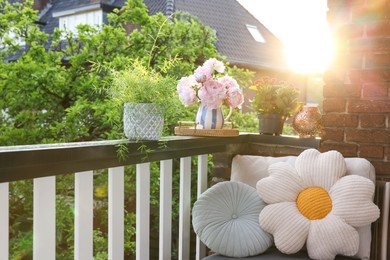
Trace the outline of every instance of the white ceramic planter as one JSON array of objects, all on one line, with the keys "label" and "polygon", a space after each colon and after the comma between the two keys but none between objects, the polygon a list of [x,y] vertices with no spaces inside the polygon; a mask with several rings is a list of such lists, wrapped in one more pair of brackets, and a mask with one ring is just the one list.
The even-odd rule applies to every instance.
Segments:
[{"label": "white ceramic planter", "polygon": [[164,124],[164,113],[161,107],[154,104],[148,103],[124,103],[124,133],[127,138],[131,140],[159,140],[161,137]]}]

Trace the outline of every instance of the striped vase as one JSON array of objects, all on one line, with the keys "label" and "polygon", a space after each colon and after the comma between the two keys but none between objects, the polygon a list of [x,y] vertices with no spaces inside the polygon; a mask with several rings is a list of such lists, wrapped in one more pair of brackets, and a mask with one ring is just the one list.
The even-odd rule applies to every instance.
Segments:
[{"label": "striped vase", "polygon": [[206,105],[200,104],[196,117],[196,120],[197,128],[208,129],[222,129],[224,122],[224,116],[222,110],[222,108],[220,107],[216,109],[210,109],[205,106]]}]

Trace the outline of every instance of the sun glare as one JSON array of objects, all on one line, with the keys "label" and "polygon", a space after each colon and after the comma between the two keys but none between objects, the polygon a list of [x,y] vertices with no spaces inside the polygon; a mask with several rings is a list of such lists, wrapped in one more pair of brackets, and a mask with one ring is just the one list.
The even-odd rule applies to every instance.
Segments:
[{"label": "sun glare", "polygon": [[316,35],[312,35],[309,37],[301,37],[299,41],[295,41],[287,42],[285,52],[288,65],[292,70],[303,73],[320,73],[324,71],[330,64],[333,58],[334,54],[334,47],[330,34],[326,33],[321,34],[319,33]]},{"label": "sun glare", "polygon": [[327,28],[327,0],[263,0],[259,1],[247,0],[239,0],[250,12],[278,38],[283,42],[286,47],[286,59],[289,66],[292,70],[303,73],[321,73],[329,64],[333,58],[334,48]]}]

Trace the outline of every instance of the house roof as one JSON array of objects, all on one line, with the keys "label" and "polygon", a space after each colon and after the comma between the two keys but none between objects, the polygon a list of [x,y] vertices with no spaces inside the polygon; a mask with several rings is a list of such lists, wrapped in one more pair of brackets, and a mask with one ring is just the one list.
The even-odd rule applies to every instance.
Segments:
[{"label": "house roof", "polygon": [[[283,51],[284,47],[281,41],[275,36],[240,4],[237,0],[174,0],[174,10],[187,12],[197,17],[206,25],[215,30],[218,39],[216,46],[221,55],[226,56],[226,60],[232,64],[257,69],[285,69],[286,67],[283,61]],[[59,26],[58,19],[52,14],[68,10],[86,7],[86,6],[100,4],[103,9],[108,12],[115,7],[122,7],[127,0],[107,0],[103,1],[89,0],[51,0],[44,9],[40,12],[40,22],[44,23],[44,31],[50,34]],[[149,9],[150,14],[152,15],[158,12],[166,13],[167,0],[144,0],[144,2]],[[247,25],[255,26],[265,41],[260,43],[254,39],[247,28]]]},{"label": "house roof", "polygon": [[[280,40],[274,35],[239,3],[237,0],[198,0],[194,1],[186,0],[175,0],[175,11],[184,11],[196,16],[206,25],[214,29],[216,32],[218,40],[216,46],[219,52],[226,57],[229,62],[236,65],[255,68],[282,69],[286,68],[283,58],[283,52],[284,46]],[[144,0],[144,2],[149,8],[151,15],[157,12],[161,12],[165,13],[166,4],[166,0]],[[265,40],[264,44],[255,40],[247,28],[248,24],[256,27]]]},{"label": "house roof", "polygon": [[[228,61],[234,64],[254,67],[259,68],[270,68],[275,69],[284,67],[281,62],[282,52],[284,47],[280,40],[275,37],[272,33],[235,0],[199,0],[195,1],[181,0],[175,0],[177,10],[185,11],[199,17],[202,22],[215,30],[217,35],[218,40],[216,44],[217,49],[221,54],[226,56]],[[255,26],[263,37],[266,42],[257,42],[247,28],[247,25]]]}]

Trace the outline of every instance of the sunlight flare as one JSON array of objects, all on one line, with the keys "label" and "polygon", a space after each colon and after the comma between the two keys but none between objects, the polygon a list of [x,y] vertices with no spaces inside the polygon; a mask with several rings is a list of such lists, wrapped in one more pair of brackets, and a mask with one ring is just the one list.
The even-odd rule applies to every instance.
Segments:
[{"label": "sunlight flare", "polygon": [[297,72],[306,73],[321,73],[329,66],[333,59],[334,55],[334,46],[333,42],[329,33],[317,33],[317,35],[312,35],[311,34],[309,38],[308,35],[300,37],[299,41],[292,41],[286,43],[286,59],[288,64],[291,69]]}]

